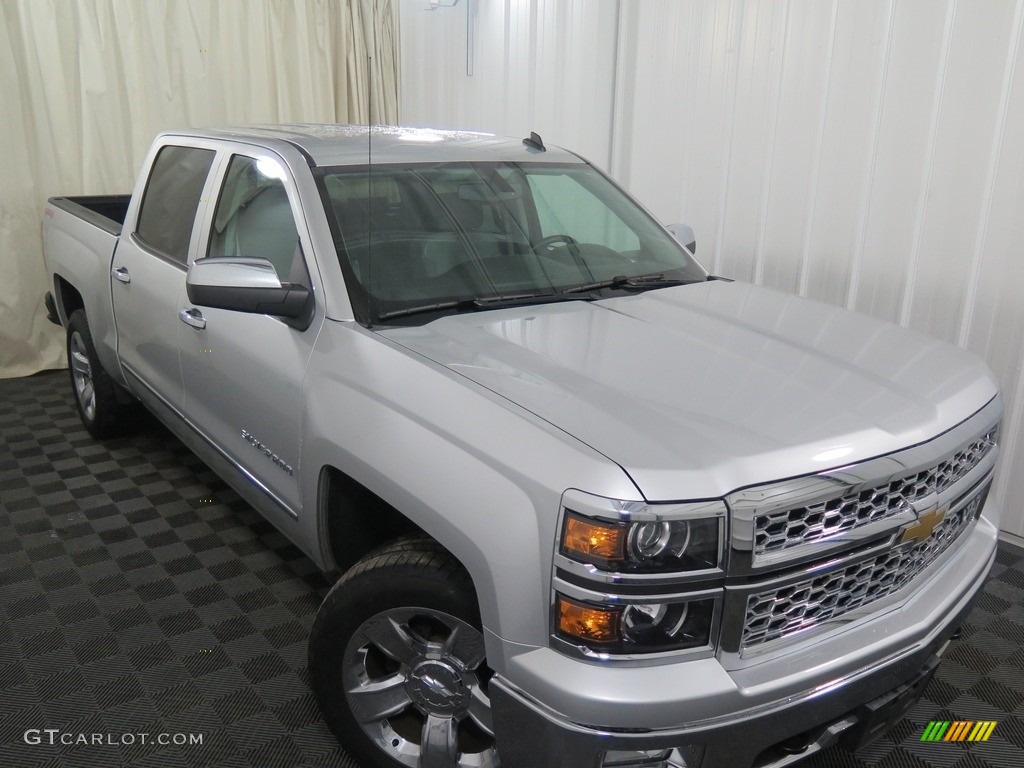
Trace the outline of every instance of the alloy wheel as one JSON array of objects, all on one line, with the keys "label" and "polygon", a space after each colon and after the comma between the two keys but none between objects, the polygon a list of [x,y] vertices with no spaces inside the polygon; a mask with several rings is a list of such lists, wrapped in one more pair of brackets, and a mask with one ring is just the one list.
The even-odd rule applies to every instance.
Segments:
[{"label": "alloy wheel", "polygon": [[92,376],[92,369],[86,351],[84,339],[78,331],[74,331],[71,336],[70,349],[71,353],[70,360],[76,397],[85,416],[90,422],[95,418],[96,406],[95,388]]},{"label": "alloy wheel", "polygon": [[396,608],[376,614],[362,624],[346,646],[342,678],[349,707],[363,731],[386,755],[409,768],[497,768],[499,762],[495,748],[487,683],[491,674],[484,662],[484,639],[480,631],[463,621],[444,612],[423,608]]}]

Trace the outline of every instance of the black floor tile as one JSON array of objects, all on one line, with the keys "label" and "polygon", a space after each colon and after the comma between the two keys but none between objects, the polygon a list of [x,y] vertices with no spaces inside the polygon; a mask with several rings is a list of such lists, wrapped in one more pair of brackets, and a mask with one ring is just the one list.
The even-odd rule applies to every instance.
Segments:
[{"label": "black floor tile", "polygon": [[[15,768],[151,766],[157,768],[221,766],[353,766],[322,722],[305,679],[293,670],[294,646],[300,644],[304,656],[307,633],[300,619],[313,613],[329,586],[312,565],[152,417],[143,414],[134,435],[102,443],[92,440],[78,422],[64,371],[0,382],[0,767]],[[67,733],[201,733],[202,745],[26,745],[25,730],[55,728]]]}]

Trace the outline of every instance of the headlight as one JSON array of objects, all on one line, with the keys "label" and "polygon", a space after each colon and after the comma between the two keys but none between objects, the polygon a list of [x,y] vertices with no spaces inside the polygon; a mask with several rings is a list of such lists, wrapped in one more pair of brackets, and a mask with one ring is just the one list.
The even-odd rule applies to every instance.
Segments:
[{"label": "headlight", "polygon": [[606,662],[619,658],[624,663],[662,663],[665,657],[702,657],[714,654],[724,595],[727,508],[722,500],[658,503],[600,497],[571,488],[563,494],[558,535],[553,561],[551,629],[553,645],[568,653]]},{"label": "headlight", "polygon": [[568,641],[586,646],[592,649],[614,654],[661,652],[710,646],[715,599],[705,599],[652,603],[634,603],[625,605],[609,606],[584,603],[559,594],[557,598],[558,634]]},{"label": "headlight", "polygon": [[662,519],[654,516],[649,519],[611,521],[591,518],[566,510],[561,534],[560,551],[564,556],[606,570],[633,573],[658,573],[699,571],[718,567],[721,547],[721,521],[720,517],[684,519]]}]

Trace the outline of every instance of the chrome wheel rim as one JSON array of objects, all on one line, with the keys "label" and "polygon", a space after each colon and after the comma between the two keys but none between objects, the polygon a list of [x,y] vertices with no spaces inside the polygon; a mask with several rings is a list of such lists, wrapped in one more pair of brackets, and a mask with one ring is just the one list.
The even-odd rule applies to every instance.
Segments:
[{"label": "chrome wheel rim", "polygon": [[90,422],[95,418],[96,404],[95,392],[90,363],[86,351],[84,339],[79,332],[75,331],[71,336],[70,345],[70,362],[76,397],[85,416]]},{"label": "chrome wheel rim", "polygon": [[447,613],[425,608],[397,608],[378,613],[362,624],[349,642],[344,655],[343,684],[350,709],[366,735],[391,758],[410,768],[497,768],[499,762],[494,745],[493,730],[487,684],[491,673],[485,665],[484,638],[476,628]]}]

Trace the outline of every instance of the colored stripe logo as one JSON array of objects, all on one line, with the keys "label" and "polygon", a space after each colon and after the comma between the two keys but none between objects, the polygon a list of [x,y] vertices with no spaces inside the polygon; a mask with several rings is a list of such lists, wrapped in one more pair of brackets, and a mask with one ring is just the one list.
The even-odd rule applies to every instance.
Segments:
[{"label": "colored stripe logo", "polygon": [[961,742],[965,741],[976,742],[987,741],[997,725],[997,721],[931,721],[925,729],[921,737],[921,742],[936,742],[940,741],[955,742]]}]

